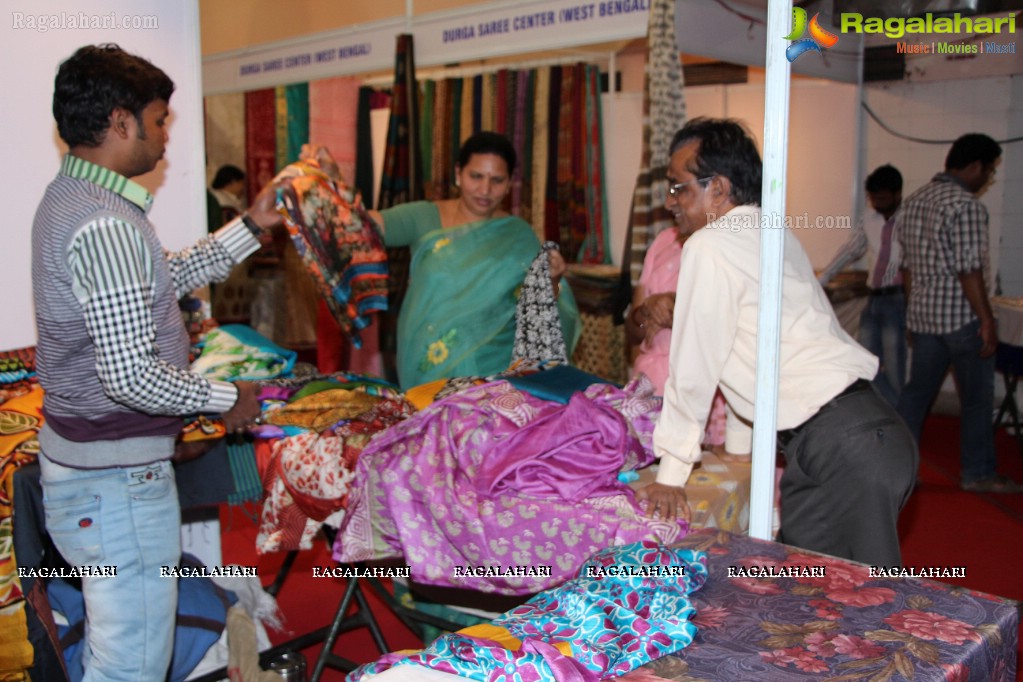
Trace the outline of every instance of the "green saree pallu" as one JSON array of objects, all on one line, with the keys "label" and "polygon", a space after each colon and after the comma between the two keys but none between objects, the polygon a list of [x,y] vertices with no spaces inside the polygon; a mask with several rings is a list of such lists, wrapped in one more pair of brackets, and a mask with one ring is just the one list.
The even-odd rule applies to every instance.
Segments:
[{"label": "green saree pallu", "polygon": [[[520,288],[530,264],[540,251],[540,245],[530,226],[518,217],[507,216],[447,229],[435,229],[423,235],[413,244],[409,288],[401,307],[398,329],[398,377],[403,389],[439,379],[462,376],[488,376],[506,370],[511,363],[515,338],[516,306]],[[558,305],[562,329],[570,357],[580,332],[578,309],[569,287],[562,281]]]}]

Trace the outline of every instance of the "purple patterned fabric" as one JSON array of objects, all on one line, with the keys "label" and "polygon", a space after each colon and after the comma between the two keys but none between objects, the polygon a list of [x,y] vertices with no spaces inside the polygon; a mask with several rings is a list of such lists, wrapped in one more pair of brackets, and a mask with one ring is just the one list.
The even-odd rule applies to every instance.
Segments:
[{"label": "purple patterned fabric", "polygon": [[[558,422],[564,433],[552,434],[553,416],[569,408],[525,394],[503,380],[471,387],[436,403],[375,437],[361,454],[345,518],[334,545],[334,558],[342,563],[403,556],[414,579],[422,583],[509,594],[532,594],[570,578],[587,556],[606,547],[650,539],[669,542],[685,535],[685,522],[662,521],[642,516],[631,490],[611,475],[612,465],[579,461],[574,483],[551,476],[558,457],[580,458],[581,443],[624,444],[612,458],[614,473],[651,463],[651,433],[661,405],[645,376],[620,389],[610,384],[595,384],[576,397],[592,404],[586,408],[574,407],[577,418]],[[545,575],[464,576],[463,567],[550,567]],[[514,464],[528,453],[532,465]],[[564,446],[578,436],[576,451]],[[553,495],[559,489],[570,499]]]},{"label": "purple patterned fabric", "polygon": [[[709,580],[693,597],[698,633],[689,648],[649,664],[621,679],[625,682],[739,680],[799,681],[804,680],[954,680],[958,682],[1012,682],[1015,678],[1019,612],[1014,601],[927,579],[872,577],[868,566],[780,544],[706,529],[689,535],[676,545],[706,552],[709,558]],[[825,575],[814,577],[728,577],[728,567],[824,567]]]},{"label": "purple patterned fabric", "polygon": [[591,400],[576,392],[565,406],[547,411],[526,427],[518,430],[495,445],[479,469],[476,489],[479,494],[495,497],[504,493],[516,493],[537,497],[556,497],[570,501],[580,501],[588,497],[619,495],[623,489],[617,478],[629,452],[638,458],[644,457],[639,442],[630,432],[623,416],[609,406]]}]

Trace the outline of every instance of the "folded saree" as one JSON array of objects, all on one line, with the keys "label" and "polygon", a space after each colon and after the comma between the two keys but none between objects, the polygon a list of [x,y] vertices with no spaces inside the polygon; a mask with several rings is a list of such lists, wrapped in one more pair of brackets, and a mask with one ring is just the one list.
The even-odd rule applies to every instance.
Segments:
[{"label": "folded saree", "polygon": [[[612,477],[608,467],[630,470],[652,462],[651,435],[661,404],[644,376],[622,389],[609,384],[594,385],[576,397],[590,402],[586,420],[544,420],[568,409],[563,404],[536,398],[501,380],[467,388],[433,404],[374,437],[360,455],[344,518],[334,546],[334,558],[343,563],[403,556],[415,581],[429,585],[467,587],[466,579],[455,568],[496,564],[549,567],[545,575],[504,575],[469,579],[472,589],[503,594],[531,594],[569,579],[586,557],[604,547],[649,539],[670,542],[686,533],[686,522],[654,519],[641,513],[631,489]],[[504,443],[518,433],[524,446],[533,425],[543,430],[561,423],[560,445],[576,437],[582,445],[598,419],[606,435],[589,441],[603,440],[607,464],[591,458],[588,473],[575,468],[575,482],[550,474],[558,465],[558,454],[575,458],[579,453],[566,447],[555,453],[557,443],[542,436],[550,450],[530,453]],[[623,443],[616,460],[607,454],[608,444]],[[521,463],[526,454],[533,456],[532,464]]]},{"label": "folded saree", "polygon": [[265,494],[256,541],[257,551],[263,553],[310,548],[324,520],[345,507],[349,489],[360,453],[373,436],[412,414],[414,409],[391,384],[376,379],[341,372],[329,375],[261,382],[260,397],[264,406],[263,418],[269,424],[258,428],[260,437],[264,437],[265,430],[287,428],[290,434],[262,441],[259,447],[266,455],[260,467]]}]

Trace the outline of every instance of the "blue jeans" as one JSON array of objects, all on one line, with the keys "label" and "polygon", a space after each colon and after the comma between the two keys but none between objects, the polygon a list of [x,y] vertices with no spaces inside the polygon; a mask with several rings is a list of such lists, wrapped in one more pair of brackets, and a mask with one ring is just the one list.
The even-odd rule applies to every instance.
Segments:
[{"label": "blue jeans", "polygon": [[906,306],[904,293],[900,289],[884,293],[875,293],[870,296],[867,306],[862,313],[860,318],[859,339],[861,344],[880,359],[880,366],[874,384],[884,399],[890,403],[894,408],[897,404],[906,379],[907,350],[906,343]]},{"label": "blue jeans", "polygon": [[996,458],[991,420],[994,402],[994,383],[995,357],[981,358],[979,354],[982,344],[979,334],[979,321],[974,321],[953,332],[945,334],[924,334],[913,332],[912,339],[913,348],[910,378],[901,395],[898,409],[919,444],[924,421],[951,365],[954,373],[961,405],[960,479],[963,484],[996,476]]},{"label": "blue jeans", "polygon": [[174,471],[167,461],[142,466],[90,470],[65,467],[41,455],[39,459],[47,530],[61,554],[71,565],[116,567],[116,576],[82,577],[86,614],[85,682],[159,682],[166,678],[172,654],[177,597],[177,578],[160,577],[160,566],[177,566],[181,555],[180,515]]}]

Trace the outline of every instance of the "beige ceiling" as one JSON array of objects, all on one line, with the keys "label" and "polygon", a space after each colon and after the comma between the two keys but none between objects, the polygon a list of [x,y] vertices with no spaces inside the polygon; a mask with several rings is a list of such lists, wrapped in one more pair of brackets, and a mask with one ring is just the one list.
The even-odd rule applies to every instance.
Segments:
[{"label": "beige ceiling", "polygon": [[[359,24],[406,16],[406,0],[290,0],[286,4],[276,0],[247,0],[243,3],[236,0],[200,0],[201,51],[204,56],[231,51],[254,45],[291,39],[300,36],[335,30]],[[412,0],[414,16],[432,13],[477,4],[480,0]]]}]

